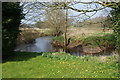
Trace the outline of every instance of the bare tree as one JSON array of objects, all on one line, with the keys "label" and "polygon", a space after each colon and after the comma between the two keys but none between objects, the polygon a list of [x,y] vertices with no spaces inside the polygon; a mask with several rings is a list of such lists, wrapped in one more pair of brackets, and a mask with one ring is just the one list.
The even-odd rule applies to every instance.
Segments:
[{"label": "bare tree", "polygon": [[48,27],[52,30],[53,30],[54,34],[57,36],[58,36],[62,33],[64,32],[65,24],[65,12],[63,10],[57,9],[47,9],[46,12],[45,17],[46,15],[46,19],[45,22]]},{"label": "bare tree", "polygon": [[39,21],[36,23],[36,27],[39,28],[44,28],[42,29],[46,28],[49,28],[44,21]]}]

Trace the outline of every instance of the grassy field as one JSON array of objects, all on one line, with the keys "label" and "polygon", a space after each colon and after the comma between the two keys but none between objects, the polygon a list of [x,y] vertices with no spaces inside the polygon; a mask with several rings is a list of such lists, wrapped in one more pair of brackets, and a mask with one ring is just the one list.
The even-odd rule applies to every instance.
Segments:
[{"label": "grassy field", "polygon": [[[105,33],[103,30],[103,28],[99,27],[91,26],[93,27],[89,26],[91,27],[88,26],[86,27],[69,27],[67,31],[67,36],[68,40],[69,38],[74,41],[74,40],[77,41],[75,40],[79,41],[92,37],[97,37],[95,36],[99,37],[97,36],[101,37],[107,35],[112,35],[113,34],[113,30],[109,29],[105,29]],[[62,42],[64,41],[64,34],[62,35],[56,37],[55,36],[53,40],[56,40]]]},{"label": "grassy field", "polygon": [[57,52],[55,53],[38,53],[20,52],[16,52],[13,58],[9,59],[3,60],[2,67],[2,77],[5,78],[114,78],[118,77],[118,63],[116,60],[117,56],[115,55],[111,56],[97,57],[93,56],[95,57],[85,56],[77,57],[69,55],[69,54]]},{"label": "grassy field", "polygon": [[113,33],[113,30],[109,29],[110,30],[106,29],[104,33],[103,30],[103,29],[99,27],[91,27],[87,26],[89,27],[79,27],[81,28],[77,27],[68,28],[68,32],[67,33],[69,39],[69,37],[76,40],[77,40],[91,36],[104,36],[102,35]]}]

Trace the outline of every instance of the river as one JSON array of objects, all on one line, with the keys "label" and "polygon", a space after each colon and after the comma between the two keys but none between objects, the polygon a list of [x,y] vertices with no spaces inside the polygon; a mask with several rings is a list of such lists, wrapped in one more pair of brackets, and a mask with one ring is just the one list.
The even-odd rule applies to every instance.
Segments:
[{"label": "river", "polygon": [[[15,51],[19,51],[32,52],[59,52],[63,51],[61,48],[53,47],[52,43],[51,45],[53,36],[46,36],[44,37],[36,38],[34,43],[30,44],[28,44],[20,45],[16,47]],[[71,55],[78,56],[84,55],[84,53],[82,51],[82,47],[80,46],[77,47],[73,49],[70,49],[69,52]],[[108,55],[111,53],[106,54]]]}]

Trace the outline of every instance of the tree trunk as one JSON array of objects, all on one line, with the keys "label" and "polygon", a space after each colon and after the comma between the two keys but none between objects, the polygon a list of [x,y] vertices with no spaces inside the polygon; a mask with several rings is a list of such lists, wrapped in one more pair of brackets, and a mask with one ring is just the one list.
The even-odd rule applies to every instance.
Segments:
[{"label": "tree trunk", "polygon": [[68,15],[68,9],[66,9],[66,19],[65,26],[64,39],[64,52],[67,52],[67,27]]}]

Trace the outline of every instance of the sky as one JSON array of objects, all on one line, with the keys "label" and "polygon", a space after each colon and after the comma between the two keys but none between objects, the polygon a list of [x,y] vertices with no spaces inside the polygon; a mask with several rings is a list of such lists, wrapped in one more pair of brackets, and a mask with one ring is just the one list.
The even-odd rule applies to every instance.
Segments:
[{"label": "sky", "polygon": [[[29,12],[30,13],[26,14],[25,18],[27,19],[23,19],[22,22],[22,23],[29,24],[34,24],[38,21],[42,20],[43,21],[45,17],[44,14],[41,15],[42,10],[36,10],[36,9],[33,5],[33,10],[32,8],[31,13]],[[99,12],[96,12],[96,14],[94,14],[95,12],[92,12],[86,14],[89,16],[90,16],[92,17],[91,18],[99,17],[103,17],[108,15],[111,9],[110,8],[106,8],[106,9],[98,11]],[[74,7],[78,9],[87,9],[87,8],[87,5],[83,4],[79,3],[81,4],[77,4],[71,7]],[[76,17],[72,17],[77,20],[75,21],[82,21],[83,19],[87,19],[88,17],[84,15],[80,15],[78,18],[78,16]],[[69,10],[69,16],[75,16],[79,14],[80,14],[80,12],[72,11],[74,10]],[[92,7],[90,8],[88,9],[90,10],[91,8],[95,9],[96,9],[96,8],[95,4],[90,5],[92,6],[88,6],[88,7]],[[89,2],[92,0],[85,0],[83,1],[86,2],[84,1]],[[25,7],[23,12],[25,13],[25,10],[28,8]],[[97,7],[102,7],[99,5],[97,5]],[[93,13],[94,15],[95,16],[91,16],[91,15],[93,15]],[[82,0],[80,0],[82,1],[84,0]],[[34,15],[34,19],[33,17]]]}]

